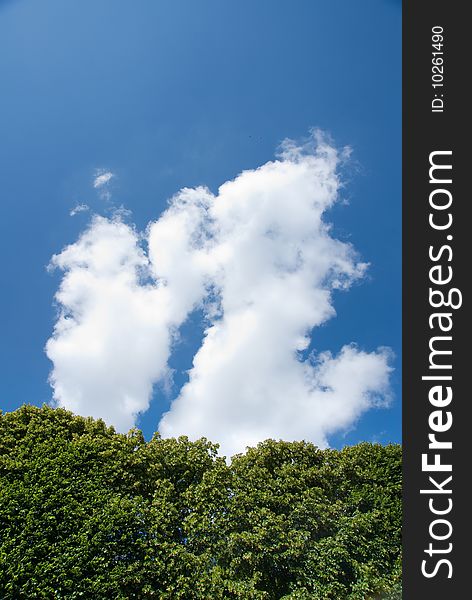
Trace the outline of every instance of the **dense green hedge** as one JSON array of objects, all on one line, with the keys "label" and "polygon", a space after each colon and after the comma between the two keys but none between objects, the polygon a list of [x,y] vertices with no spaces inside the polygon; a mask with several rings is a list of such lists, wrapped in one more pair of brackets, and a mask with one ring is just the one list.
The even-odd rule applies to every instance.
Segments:
[{"label": "dense green hedge", "polygon": [[2,600],[30,598],[109,599],[152,598],[175,600],[239,598],[278,600],[400,598],[401,518],[401,447],[362,444],[341,450],[320,450],[308,442],[267,441],[233,458],[230,467],[217,454],[217,447],[206,440],[163,439],[156,435],[148,444],[137,429],[123,436],[99,421],[79,417],[61,409],[27,406],[0,416],[0,596]]}]

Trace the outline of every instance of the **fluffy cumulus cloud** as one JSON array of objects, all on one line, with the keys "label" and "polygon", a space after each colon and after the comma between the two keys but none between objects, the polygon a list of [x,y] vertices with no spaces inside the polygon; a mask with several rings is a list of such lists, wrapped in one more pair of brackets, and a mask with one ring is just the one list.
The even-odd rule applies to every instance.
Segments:
[{"label": "fluffy cumulus cloud", "polygon": [[231,455],[266,438],[309,439],[324,446],[330,433],[351,426],[364,411],[389,400],[389,352],[383,348],[368,352],[358,349],[350,340],[335,356],[327,352],[302,358],[317,328],[335,315],[332,291],[347,288],[365,275],[367,265],[359,260],[352,246],[335,239],[322,215],[338,200],[340,154],[319,135],[301,147],[286,141],[278,158],[223,184],[215,195],[205,188],[183,189],[172,199],[168,209],[140,236],[124,222],[96,217],[80,239],[53,258],[52,264],[65,271],[56,299],[62,310],[46,350],[54,365],[51,377],[56,402],[79,413],[100,416],[123,431],[134,423],[137,414],[147,409],[154,384],[169,377],[167,364],[179,327],[195,309],[203,309],[206,326],[202,343],[193,360],[189,378],[157,426],[163,436],[187,435],[192,438],[204,436],[220,443],[223,454]]},{"label": "fluffy cumulus cloud", "polygon": [[147,409],[152,389],[152,383],[166,377],[170,329],[169,312],[165,299],[158,288],[141,284],[149,265],[146,256],[139,247],[136,233],[123,223],[96,217],[91,226],[76,243],[64,249],[62,253],[53,257],[51,265],[63,269],[65,274],[56,297],[61,309],[53,334],[46,346],[47,355],[55,364],[50,379],[57,403],[81,414],[102,417],[122,431],[132,427],[137,413]]}]

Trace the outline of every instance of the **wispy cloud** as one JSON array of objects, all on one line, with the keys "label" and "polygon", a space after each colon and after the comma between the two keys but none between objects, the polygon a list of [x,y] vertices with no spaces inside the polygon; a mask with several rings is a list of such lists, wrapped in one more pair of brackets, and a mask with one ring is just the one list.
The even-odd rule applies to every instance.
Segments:
[{"label": "wispy cloud", "polygon": [[100,170],[98,170],[95,177],[93,181],[93,187],[96,188],[101,188],[108,184],[109,182],[113,177],[114,176],[112,172],[108,171]]},{"label": "wispy cloud", "polygon": [[77,204],[69,213],[70,217],[74,216],[79,213],[89,211],[90,209],[90,207],[88,205],[84,204]]},{"label": "wispy cloud", "polygon": [[390,354],[383,348],[368,352],[357,348],[350,339],[336,355],[326,352],[301,360],[300,355],[309,345],[312,330],[335,316],[332,293],[337,289],[347,289],[364,275],[368,266],[360,260],[352,246],[334,239],[323,215],[337,200],[340,183],[337,171],[342,156],[319,134],[301,146],[286,140],[278,158],[223,184],[215,196],[207,188],[181,189],[158,220],[150,224],[144,237],[118,219],[96,218],[80,239],[53,258],[53,264],[66,272],[56,298],[62,310],[46,350],[54,365],[51,377],[56,402],[83,414],[99,415],[122,430],[132,426],[138,413],[147,410],[153,385],[169,376],[167,364],[178,328],[195,308],[204,308],[207,324],[201,347],[195,355],[189,379],[160,422],[159,429],[164,436],[187,435],[193,438],[204,436],[221,443],[223,453],[230,455],[265,438],[308,439],[324,446],[330,433],[350,427],[365,410],[389,400]]},{"label": "wispy cloud", "polygon": [[97,169],[93,181],[93,186],[98,192],[101,199],[106,200],[110,200],[111,194],[109,187],[110,181],[116,176],[112,172],[105,169]]}]

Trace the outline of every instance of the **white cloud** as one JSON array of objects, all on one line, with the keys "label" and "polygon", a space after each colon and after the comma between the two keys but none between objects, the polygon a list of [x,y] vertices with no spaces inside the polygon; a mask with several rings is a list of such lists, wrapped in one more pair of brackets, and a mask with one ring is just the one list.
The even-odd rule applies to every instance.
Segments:
[{"label": "white cloud", "polygon": [[88,205],[84,204],[77,204],[69,213],[70,217],[74,216],[79,213],[88,211],[90,208]]},{"label": "white cloud", "polygon": [[93,187],[97,189],[106,186],[114,176],[112,172],[101,169],[99,169],[96,173],[95,177],[93,181]]},{"label": "white cloud", "polygon": [[137,413],[147,409],[153,384],[168,377],[167,362],[177,328],[196,307],[203,306],[208,321],[203,342],[195,356],[189,379],[158,426],[163,436],[188,435],[192,438],[204,436],[220,443],[224,454],[231,455],[265,438],[308,439],[325,446],[329,433],[350,427],[365,410],[388,399],[389,353],[382,349],[367,353],[348,343],[336,356],[326,353],[301,361],[299,353],[308,347],[312,330],[336,315],[332,301],[333,289],[345,289],[364,276],[367,265],[359,261],[352,246],[334,239],[322,215],[337,200],[340,183],[337,173],[340,157],[333,147],[319,137],[301,147],[285,141],[279,158],[223,184],[215,196],[206,188],[183,189],[171,200],[169,209],[147,229],[148,254],[140,249],[137,233],[122,222],[97,218],[80,239],[52,260],[66,272],[56,299],[64,309],[46,350],[54,365],[51,380],[57,402],[77,412],[101,417],[123,430],[132,425]]},{"label": "white cloud", "polygon": [[149,267],[148,260],[138,245],[137,233],[121,222],[96,217],[89,228],[76,243],[66,248],[52,259],[52,265],[66,271],[55,299],[62,308],[52,336],[47,343],[46,351],[55,366],[50,377],[56,403],[80,414],[103,418],[123,432],[133,426],[137,414],[148,408],[153,382],[164,379],[167,375],[167,363],[172,326],[170,318],[172,313],[168,305],[169,297],[155,286],[142,284],[141,278],[146,275]]},{"label": "white cloud", "polygon": [[101,200],[106,201],[111,201],[110,181],[116,176],[112,172],[105,169],[97,169],[93,181],[93,187],[96,189]]}]

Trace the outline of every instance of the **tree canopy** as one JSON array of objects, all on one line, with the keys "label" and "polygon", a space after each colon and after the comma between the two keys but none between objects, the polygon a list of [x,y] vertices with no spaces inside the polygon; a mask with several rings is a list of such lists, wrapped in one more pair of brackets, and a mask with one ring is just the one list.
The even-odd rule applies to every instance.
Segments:
[{"label": "tree canopy", "polygon": [[320,450],[311,443],[268,440],[232,458],[230,465],[218,454],[217,445],[205,439],[190,441],[185,437],[162,439],[157,433],[148,443],[137,428],[121,435],[102,421],[77,416],[65,410],[25,405],[13,412],[0,415],[0,598],[4,600],[40,598],[143,599],[345,600],[400,598],[401,554],[401,446],[364,443],[339,450]]}]

